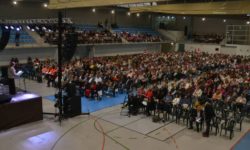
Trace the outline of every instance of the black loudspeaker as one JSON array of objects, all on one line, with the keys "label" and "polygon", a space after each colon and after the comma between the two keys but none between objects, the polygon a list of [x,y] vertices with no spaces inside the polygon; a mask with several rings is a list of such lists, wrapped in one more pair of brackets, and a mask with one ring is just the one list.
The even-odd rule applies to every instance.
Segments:
[{"label": "black loudspeaker", "polygon": [[66,91],[68,97],[71,97],[76,96],[76,85],[73,83],[68,83],[66,86],[65,92]]},{"label": "black loudspeaker", "polygon": [[2,94],[1,96],[0,94],[0,104],[7,103],[9,103],[11,100],[11,96],[6,95]]},{"label": "black loudspeaker", "polygon": [[8,28],[7,30],[3,24],[1,25],[2,35],[0,41],[0,51],[4,49],[8,43],[9,42],[10,34],[10,29]]},{"label": "black loudspeaker", "polygon": [[78,38],[78,34],[73,30],[75,29],[71,29],[68,33],[65,34],[65,38],[64,45],[62,53],[63,59],[63,61],[70,61],[74,55],[77,47]]},{"label": "black loudspeaker", "polygon": [[75,96],[71,97],[64,97],[63,100],[63,113],[65,117],[73,117],[79,115],[81,115],[82,114],[81,109],[81,97],[79,96]]},{"label": "black loudspeaker", "polygon": [[185,26],[184,31],[184,35],[187,36],[188,34],[188,28],[189,27]]}]

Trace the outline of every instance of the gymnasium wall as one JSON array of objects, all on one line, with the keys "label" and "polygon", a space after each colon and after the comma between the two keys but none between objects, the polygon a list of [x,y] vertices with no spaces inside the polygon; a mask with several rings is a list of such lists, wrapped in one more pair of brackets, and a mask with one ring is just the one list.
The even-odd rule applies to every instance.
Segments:
[{"label": "gymnasium wall", "polygon": [[94,56],[109,56],[122,55],[135,54],[147,52],[151,53],[160,52],[161,50],[161,44],[159,43],[136,43],[134,44],[120,44],[106,45],[102,45],[94,46],[92,50],[93,52],[91,53],[93,57]]},{"label": "gymnasium wall", "polygon": [[[112,44],[94,45],[96,46],[90,45],[79,45],[74,55],[74,57],[78,58],[83,57],[90,57],[107,56],[124,55],[141,53],[148,52],[160,52],[161,50],[161,43],[138,43],[134,44]],[[47,58],[56,59],[56,61],[58,57],[57,48],[58,47],[55,46],[51,47],[43,47],[17,48],[8,48],[0,52],[0,66],[4,66],[9,64],[9,62],[12,57],[16,57],[19,59],[20,63],[26,63],[28,57],[36,58],[36,57],[42,60],[46,59]]]},{"label": "gymnasium wall", "polygon": [[37,48],[39,47],[34,48],[30,47],[32,48],[9,48],[4,50],[0,52],[0,66],[8,65],[11,58],[14,57],[19,59],[20,63],[26,63],[29,56],[33,58],[37,57],[37,58],[41,59],[50,58],[54,58],[56,54],[57,48],[55,47],[49,47]]},{"label": "gymnasium wall", "polygon": [[179,31],[169,30],[165,30],[159,29],[158,31],[163,38],[164,36],[164,40],[165,39],[177,42],[182,41],[185,39],[184,32],[185,31]]},{"label": "gymnasium wall", "polygon": [[236,55],[250,56],[250,45],[236,45],[230,46],[232,45],[224,46],[213,44],[197,44],[193,43],[191,44],[185,44],[185,51],[189,51],[204,52],[212,54],[219,53],[223,54]]},{"label": "gymnasium wall", "polygon": [[225,18],[221,17],[206,17],[206,21],[203,22],[202,19],[202,17],[194,17],[193,20],[193,25],[192,27],[193,33],[205,34],[209,33],[225,35],[226,29],[226,25],[239,25],[246,24],[246,20],[245,20],[241,18],[226,18],[226,22],[224,24],[223,19]]},{"label": "gymnasium wall", "polygon": [[[106,8],[101,7],[97,8],[95,13],[92,12],[92,8],[81,8],[62,10],[63,13],[65,17],[67,17],[72,18],[73,22],[77,23],[90,24],[97,24],[99,20],[100,21],[103,22],[107,19],[109,24],[115,22],[119,25],[124,26],[143,26],[143,27],[147,26],[151,26],[151,20],[148,16],[147,14],[141,14],[141,16],[136,18],[135,14],[131,14],[131,16],[128,16],[127,13],[128,10],[123,8],[117,9],[115,15],[112,15],[110,11],[111,11],[112,8]],[[52,10],[42,7],[41,3],[35,3],[19,2],[17,6],[13,6],[10,1],[6,2],[6,0],[0,0],[0,19],[21,19],[52,18],[56,18],[57,16],[57,10]]]},{"label": "gymnasium wall", "polygon": [[[175,22],[172,22],[170,26],[169,26],[167,30],[170,30],[183,31],[186,36],[192,35],[193,33],[202,34],[207,34],[211,33],[216,34],[220,34],[225,35],[227,25],[245,25],[248,18],[247,18],[243,16],[230,16],[224,17],[226,16],[206,16],[206,21],[202,21],[203,16],[195,16],[189,17],[191,16],[187,16],[186,15],[184,20],[183,18],[184,16],[175,16]],[[157,29],[156,22],[155,23],[154,21],[152,26],[155,26]],[[158,17],[162,15],[155,14],[154,18],[155,17]],[[163,15],[166,19],[168,15]],[[186,34],[185,31],[185,26],[187,29]],[[226,22],[223,22],[224,19],[226,19]]]}]

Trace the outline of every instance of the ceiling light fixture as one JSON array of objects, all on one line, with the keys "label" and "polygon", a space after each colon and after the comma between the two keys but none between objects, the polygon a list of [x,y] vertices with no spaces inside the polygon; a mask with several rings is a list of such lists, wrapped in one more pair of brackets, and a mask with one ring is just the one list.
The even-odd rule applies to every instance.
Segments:
[{"label": "ceiling light fixture", "polygon": [[16,5],[18,4],[17,1],[13,1],[13,4]]},{"label": "ceiling light fixture", "polygon": [[47,5],[49,4],[45,3],[44,2],[43,7],[47,8],[49,6]]}]

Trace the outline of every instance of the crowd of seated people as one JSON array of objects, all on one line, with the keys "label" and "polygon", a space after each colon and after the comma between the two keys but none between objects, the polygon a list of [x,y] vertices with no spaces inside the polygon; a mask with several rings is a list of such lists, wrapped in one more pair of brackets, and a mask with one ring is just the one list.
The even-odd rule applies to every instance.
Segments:
[{"label": "crowd of seated people", "polygon": [[[81,44],[103,43],[120,43],[122,42],[122,38],[126,39],[129,42],[160,42],[161,40],[160,36],[156,35],[152,35],[148,33],[144,32],[138,33],[121,32],[117,32],[113,33],[108,30],[104,30],[106,29],[102,27],[95,27],[97,28],[92,27],[91,30],[86,27],[86,29],[85,30],[83,26],[80,30],[77,27],[78,39],[78,43]],[[28,26],[31,29],[36,31],[45,41],[45,43],[53,44],[57,44],[58,38],[58,34],[57,25],[53,24],[43,24],[35,25],[33,24]],[[73,25],[64,24],[63,31],[67,32],[69,27]],[[63,39],[65,39],[65,35],[63,33]]]},{"label": "crowd of seated people", "polygon": [[[77,31],[78,39],[78,43],[81,44],[85,44],[102,43],[121,43],[122,41],[120,37],[116,34],[114,32],[114,34],[108,31],[109,30],[97,31],[91,31],[85,30],[83,31]],[[52,44],[56,44],[58,40],[58,32],[57,30],[54,32],[46,32],[45,35],[45,42]],[[65,35],[63,33],[63,39],[65,39]]]},{"label": "crowd of seated people", "polygon": [[[37,32],[37,34],[38,34],[43,38],[45,43],[53,44],[57,44],[58,38],[58,25],[56,24],[29,24],[25,27],[29,30]],[[68,30],[71,26],[70,24],[64,24],[62,27],[63,32]],[[64,40],[65,38],[64,39],[65,36],[63,35]]]},{"label": "crowd of seated people", "polygon": [[[99,28],[94,28],[90,30],[88,29],[81,29],[76,31],[78,36],[78,43],[80,44],[84,44],[103,43],[121,43],[122,41],[120,37],[116,33],[112,33],[109,31],[102,28],[99,31]],[[29,28],[34,30],[43,38],[44,38],[45,43],[53,44],[57,44],[58,38],[58,29],[57,25],[53,24],[40,24],[38,25],[29,25]],[[65,40],[65,35],[71,28],[72,30],[73,25],[65,24],[63,27],[63,40]]]},{"label": "crowd of seated people", "polygon": [[160,36],[152,35],[145,33],[136,33],[138,34],[126,32],[122,32],[120,33],[119,33],[121,37],[122,37],[128,41],[129,42],[160,42],[161,40]]},{"label": "crowd of seated people", "polygon": [[[205,123],[207,128],[203,136],[208,136],[211,127],[217,122],[224,120],[224,125],[221,124],[221,129],[229,129],[226,127],[239,120],[231,120],[237,116],[242,117],[245,112],[249,114],[250,78],[250,58],[246,56],[242,56],[219,54],[213,54],[190,52],[179,53],[177,52],[168,52],[170,53],[139,54],[133,55],[106,57],[99,57],[74,59],[70,62],[64,64],[63,71],[63,84],[72,83],[76,84],[81,94],[92,99],[102,99],[103,95],[114,96],[118,93],[126,91],[129,95],[128,105],[130,113],[135,115],[142,110],[148,115],[151,115],[152,111],[165,114],[160,119],[166,120],[171,116],[175,118],[178,124],[181,118],[186,121],[187,126],[192,129],[194,123],[196,126],[196,131],[200,132]],[[53,82],[57,80],[54,76]]]},{"label": "crowd of seated people", "polygon": [[193,42],[206,43],[215,43],[219,44],[224,38],[224,37],[223,35],[215,34],[196,34],[196,33],[192,35],[193,40],[195,41]]},{"label": "crowd of seated people", "polygon": [[28,57],[27,62],[26,64],[22,66],[22,69],[25,73],[27,78],[31,79],[36,80],[40,83],[44,82],[43,81],[43,79],[47,80],[47,85],[48,87],[53,86],[51,87],[56,87],[55,80],[57,77],[57,70],[58,72],[57,66],[57,62],[56,62],[52,59],[47,58],[47,59],[42,61],[37,58],[36,57],[33,61],[31,57]]},{"label": "crowd of seated people", "polygon": [[78,32],[78,43],[84,44],[101,43],[121,43],[122,41],[120,37],[119,38],[118,34],[109,32],[108,30],[98,31],[89,31],[86,30]]}]

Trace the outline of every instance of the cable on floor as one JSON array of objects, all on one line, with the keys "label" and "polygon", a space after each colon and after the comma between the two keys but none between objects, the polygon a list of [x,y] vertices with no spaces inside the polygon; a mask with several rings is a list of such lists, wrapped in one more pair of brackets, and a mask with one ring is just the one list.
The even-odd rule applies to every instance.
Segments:
[{"label": "cable on floor", "polygon": [[[110,136],[105,133],[106,132],[103,132],[104,134],[106,136],[110,139],[124,148],[124,149],[129,150],[131,150],[129,148],[116,140]],[[96,120],[95,118],[94,126],[97,131],[101,133],[102,133],[102,131],[101,131],[97,128],[96,123],[99,124],[100,124],[98,121],[98,117]]]}]

